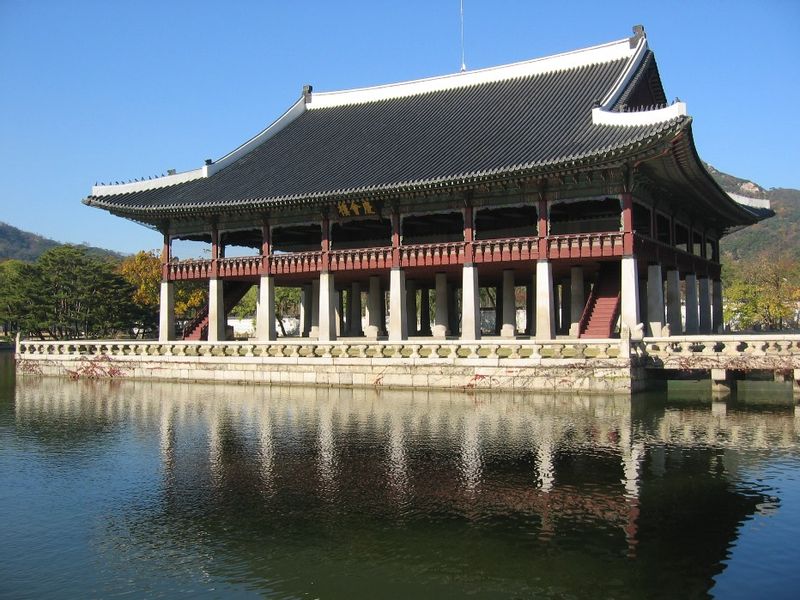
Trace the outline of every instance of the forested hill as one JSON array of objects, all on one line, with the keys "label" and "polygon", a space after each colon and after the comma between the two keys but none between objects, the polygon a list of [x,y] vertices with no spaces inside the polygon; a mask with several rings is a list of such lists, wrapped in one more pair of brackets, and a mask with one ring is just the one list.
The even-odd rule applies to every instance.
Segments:
[{"label": "forested hill", "polygon": [[[63,245],[59,242],[22,230],[0,221],[0,261],[11,259],[16,259],[26,261],[34,261],[44,252],[54,247]],[[93,256],[120,259],[123,255],[116,252],[100,248],[86,246],[86,250]]]},{"label": "forested hill", "polygon": [[777,254],[785,252],[800,260],[800,190],[788,188],[773,188],[768,190],[751,181],[735,177],[719,171],[710,165],[705,166],[725,191],[755,198],[768,198],[775,216],[722,238],[721,246],[722,253],[736,259],[749,259],[760,253],[767,251]]}]

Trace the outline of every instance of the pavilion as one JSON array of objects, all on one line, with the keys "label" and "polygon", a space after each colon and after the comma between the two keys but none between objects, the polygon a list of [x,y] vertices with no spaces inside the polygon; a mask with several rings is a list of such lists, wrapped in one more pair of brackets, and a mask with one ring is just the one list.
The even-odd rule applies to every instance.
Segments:
[{"label": "pavilion", "polygon": [[[94,186],[85,203],[161,231],[164,237],[159,336],[164,342],[175,338],[174,281],[208,281],[210,303],[184,331],[186,339],[223,340],[227,313],[252,285],[259,285],[257,340],[275,340],[275,286],[290,286],[302,289],[300,335],[328,342],[340,336],[398,341],[414,336],[481,338],[480,288],[494,288],[498,316],[493,334],[506,338],[653,336],[717,332],[722,323],[719,239],[770,214],[736,202],[715,183],[697,155],[685,103],[667,101],[655,59],[640,25],[629,39],[515,64],[402,83],[320,94],[305,86],[299,99],[270,126],[228,154],[195,170],[121,184]],[[205,260],[172,260],[172,240],[210,241],[211,257]],[[518,331],[516,301],[524,285],[527,320]],[[253,256],[224,257],[226,245],[252,247]]]}]

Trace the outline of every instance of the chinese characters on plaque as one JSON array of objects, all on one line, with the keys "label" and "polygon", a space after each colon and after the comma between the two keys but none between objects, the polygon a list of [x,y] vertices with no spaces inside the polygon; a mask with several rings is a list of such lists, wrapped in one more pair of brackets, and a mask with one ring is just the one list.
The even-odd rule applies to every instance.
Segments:
[{"label": "chinese characters on plaque", "polygon": [[352,201],[339,201],[336,205],[337,213],[339,217],[379,216],[379,207],[373,202],[369,200],[354,200]]}]

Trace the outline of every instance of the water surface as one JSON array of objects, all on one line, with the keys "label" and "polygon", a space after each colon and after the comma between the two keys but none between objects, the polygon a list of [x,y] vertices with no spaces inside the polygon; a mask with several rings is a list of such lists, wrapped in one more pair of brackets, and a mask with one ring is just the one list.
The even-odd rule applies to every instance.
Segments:
[{"label": "water surface", "polygon": [[27,377],[14,380],[9,354],[0,355],[0,596],[12,598],[108,597],[126,594],[142,597],[395,598],[588,598],[797,597],[800,590],[800,483],[800,417],[782,387],[768,404],[749,404],[744,397],[724,404],[670,397],[618,398],[256,387],[145,382],[76,381]]}]

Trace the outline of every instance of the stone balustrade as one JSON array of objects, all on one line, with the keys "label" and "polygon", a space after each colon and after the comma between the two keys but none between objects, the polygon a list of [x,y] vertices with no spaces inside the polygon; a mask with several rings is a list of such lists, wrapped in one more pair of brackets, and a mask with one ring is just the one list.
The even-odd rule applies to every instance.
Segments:
[{"label": "stone balustrade", "polygon": [[743,371],[754,370],[771,370],[776,371],[800,368],[800,335],[754,334],[750,335],[710,335],[659,337],[646,338],[640,343],[632,346],[632,351],[646,360],[649,366],[680,370],[700,370],[719,369]]}]

